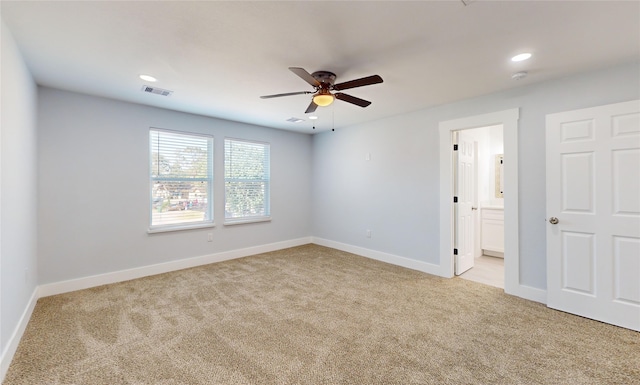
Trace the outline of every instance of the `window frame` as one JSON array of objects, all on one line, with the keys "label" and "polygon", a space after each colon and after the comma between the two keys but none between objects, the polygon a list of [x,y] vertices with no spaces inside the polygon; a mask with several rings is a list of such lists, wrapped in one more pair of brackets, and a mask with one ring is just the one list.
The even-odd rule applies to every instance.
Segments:
[{"label": "window frame", "polygon": [[[149,200],[148,208],[149,210],[148,227],[147,233],[155,233],[177,231],[193,229],[215,227],[214,214],[214,153],[215,139],[213,135],[178,130],[150,127],[148,141],[148,162],[149,168],[148,172],[149,184],[148,188]],[[187,136],[205,138],[207,141],[207,162],[208,170],[206,178],[178,178],[153,176],[153,162],[154,146],[152,142],[152,132],[175,134]],[[179,182],[192,181],[203,181],[208,182],[208,186],[206,190],[207,198],[207,208],[203,220],[199,221],[153,225],[153,206],[154,202],[153,185],[158,181],[175,181]]]},{"label": "window frame", "polygon": [[[269,142],[231,137],[225,137],[223,144],[223,178],[224,200],[224,220],[223,225],[228,226],[251,223],[264,222],[271,222],[271,145]],[[259,180],[265,184],[265,203],[264,201],[265,215],[260,215],[246,216],[231,218],[227,217],[227,177],[227,141],[240,142],[256,145],[261,145],[267,147],[267,167],[266,178]]]}]

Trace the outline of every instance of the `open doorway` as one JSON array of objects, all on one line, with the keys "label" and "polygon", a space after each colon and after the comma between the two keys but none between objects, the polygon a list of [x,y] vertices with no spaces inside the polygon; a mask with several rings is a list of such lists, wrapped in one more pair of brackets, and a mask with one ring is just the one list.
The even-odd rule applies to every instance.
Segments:
[{"label": "open doorway", "polygon": [[440,275],[446,277],[454,277],[453,213],[454,209],[452,176],[453,168],[451,139],[453,132],[470,128],[483,127],[502,124],[503,128],[504,152],[504,229],[504,253],[505,257],[504,272],[504,289],[506,293],[540,302],[546,301],[541,292],[520,283],[519,231],[518,174],[518,130],[519,108],[506,110],[439,122],[440,174],[440,266]]},{"label": "open doorway", "polygon": [[[455,149],[452,181],[457,202],[454,206],[453,224],[454,230],[454,272],[462,278],[501,288],[504,288],[504,151],[503,124],[465,129],[452,132],[452,140]],[[464,260],[469,257],[470,261]]]}]

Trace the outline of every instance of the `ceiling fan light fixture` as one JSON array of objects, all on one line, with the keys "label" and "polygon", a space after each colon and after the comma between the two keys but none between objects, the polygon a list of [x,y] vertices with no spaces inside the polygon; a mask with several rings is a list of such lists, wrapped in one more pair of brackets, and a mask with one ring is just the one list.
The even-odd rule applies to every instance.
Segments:
[{"label": "ceiling fan light fixture", "polygon": [[328,106],[333,103],[334,99],[334,96],[328,92],[324,93],[321,92],[313,96],[313,102],[317,105],[322,107],[327,106]]}]

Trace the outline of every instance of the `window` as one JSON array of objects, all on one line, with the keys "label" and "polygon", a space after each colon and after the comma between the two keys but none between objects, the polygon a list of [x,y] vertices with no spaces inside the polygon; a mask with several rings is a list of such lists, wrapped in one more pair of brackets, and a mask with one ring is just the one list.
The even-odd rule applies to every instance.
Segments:
[{"label": "window", "polygon": [[204,226],[209,226],[213,225],[212,204],[213,166],[213,136],[185,133],[151,128],[150,133],[150,161],[151,207],[150,232]]},{"label": "window", "polygon": [[270,145],[266,143],[253,142],[234,139],[225,139],[224,163],[225,169],[225,224],[241,223],[266,220],[270,220]]}]

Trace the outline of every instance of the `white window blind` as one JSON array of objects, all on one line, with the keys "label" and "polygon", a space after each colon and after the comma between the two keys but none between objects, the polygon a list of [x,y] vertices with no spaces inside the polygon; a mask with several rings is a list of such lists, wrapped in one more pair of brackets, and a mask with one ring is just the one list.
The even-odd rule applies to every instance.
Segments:
[{"label": "white window blind", "polygon": [[161,228],[178,228],[193,225],[213,223],[212,206],[213,166],[213,136],[186,133],[156,129],[150,129],[150,161],[151,207],[150,230]]},{"label": "white window blind", "polygon": [[255,142],[226,138],[225,143],[224,159],[225,173],[225,223],[256,221],[269,219],[270,215],[270,147],[268,143]]}]

